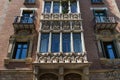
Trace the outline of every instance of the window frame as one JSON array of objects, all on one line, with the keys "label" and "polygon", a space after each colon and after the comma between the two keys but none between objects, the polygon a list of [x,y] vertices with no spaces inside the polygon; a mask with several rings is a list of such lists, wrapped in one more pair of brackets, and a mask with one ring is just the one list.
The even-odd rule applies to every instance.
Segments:
[{"label": "window frame", "polygon": [[[61,32],[63,33],[54,32],[50,33],[52,32],[47,32],[43,33],[45,32],[41,32],[39,33],[38,46],[38,50],[37,48],[38,53],[44,53],[42,54],[46,53],[50,53],[48,52],[53,53],[60,53],[60,52],[65,53],[72,53],[70,52],[78,53],[82,53],[84,51],[83,48],[84,47],[82,43],[82,39],[81,32]],[[47,50],[49,51],[45,52],[42,52],[41,49],[41,38],[42,34],[48,34],[49,36],[48,40],[50,40],[47,42],[50,42],[46,45],[48,46]],[[79,40],[80,38],[79,42],[80,40],[81,45],[80,48],[82,49],[78,52],[74,51],[74,47],[72,46],[73,44],[73,35],[75,34],[79,34],[80,36]],[[54,34],[59,34],[59,42],[58,40],[59,44],[59,52],[57,50],[56,52],[52,51],[52,35]],[[70,46],[70,51],[68,51],[64,52],[63,49],[63,34],[69,34],[70,38],[69,36],[70,41],[69,39],[70,43],[69,46],[70,44],[69,48]]]},{"label": "window frame", "polygon": [[[119,54],[117,53],[117,49],[115,45],[115,41],[100,41],[102,51],[103,55],[103,57],[110,59],[115,59],[119,58]],[[109,45],[113,46],[112,47],[112,51],[115,53],[111,55],[114,55],[114,58],[110,58],[110,53],[106,50],[108,50],[107,47]]]},{"label": "window frame", "polygon": [[[53,5],[54,5],[54,2],[59,2],[61,4],[59,5],[59,13],[63,13],[64,14],[63,10],[62,10],[62,3],[60,1],[47,1],[47,0],[43,1],[44,5],[43,5],[43,10],[42,11],[43,13],[49,13],[50,14],[50,13],[55,13],[53,12]],[[76,12],[71,12],[71,5],[70,5],[72,2],[70,1],[67,2],[68,3],[68,11],[64,13],[79,13],[79,4],[78,4],[79,2],[77,0],[75,1],[76,2]],[[50,2],[52,4],[50,5],[50,10],[49,10],[50,12],[47,12],[45,11],[45,4],[46,2]],[[66,2],[66,1],[65,1]],[[58,12],[57,13],[58,13]]]},{"label": "window frame", "polygon": [[[22,59],[26,59],[26,58],[28,54],[29,44],[28,42],[16,42],[15,45],[14,49],[13,52],[14,50],[12,57],[12,59]],[[25,58],[22,57],[23,51],[22,53],[23,49],[26,49],[27,50],[25,54],[26,56]],[[17,53],[17,50],[20,49],[20,53]],[[27,45],[27,48],[24,48],[24,45]],[[21,48],[17,47],[20,45],[21,45]],[[19,58],[16,57],[17,54],[19,57]]]}]

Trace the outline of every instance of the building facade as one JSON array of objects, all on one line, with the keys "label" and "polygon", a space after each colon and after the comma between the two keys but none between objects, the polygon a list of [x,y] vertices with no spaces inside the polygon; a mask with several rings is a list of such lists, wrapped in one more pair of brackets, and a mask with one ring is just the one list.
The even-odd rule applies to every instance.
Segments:
[{"label": "building facade", "polygon": [[120,22],[120,0],[1,0],[0,7],[1,5],[0,16],[0,80],[57,80],[120,80]]}]

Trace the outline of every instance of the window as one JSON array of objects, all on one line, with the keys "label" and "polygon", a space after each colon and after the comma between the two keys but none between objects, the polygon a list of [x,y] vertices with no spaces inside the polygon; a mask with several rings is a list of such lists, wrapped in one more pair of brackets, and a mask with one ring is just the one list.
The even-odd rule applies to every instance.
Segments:
[{"label": "window", "polygon": [[49,38],[49,34],[45,33],[41,34],[41,43],[40,48],[40,52],[48,52],[48,48]]},{"label": "window", "polygon": [[93,4],[94,3],[102,3],[102,0],[91,0]]},{"label": "window", "polygon": [[60,40],[60,34],[59,33],[55,34],[56,33],[52,34],[52,40],[51,44],[52,42],[51,47],[51,51],[54,52],[59,52],[59,48]]},{"label": "window", "polygon": [[28,47],[28,43],[24,42],[26,43],[17,42],[15,46],[13,57],[13,59],[25,59],[27,56]]},{"label": "window", "polygon": [[54,2],[53,5],[53,13],[59,13],[60,9],[59,11],[60,7],[60,3],[58,2]]},{"label": "window", "polygon": [[62,36],[62,46],[63,52],[70,52],[70,34],[68,33],[64,33]]},{"label": "window", "polygon": [[73,36],[73,40],[74,52],[81,52],[82,51],[81,40],[80,34],[76,33],[74,33]]},{"label": "window", "polygon": [[70,5],[71,9],[71,13],[76,13],[77,11],[77,2],[75,1],[73,2],[71,2],[71,7]]},{"label": "window", "polygon": [[102,48],[104,55],[104,57],[111,59],[118,58],[118,54],[117,56],[115,47],[114,42],[103,42],[101,41]]},{"label": "window", "polygon": [[34,11],[28,10],[24,10],[26,11],[23,11],[21,19],[21,23],[33,23],[34,17]]},{"label": "window", "polygon": [[[45,1],[44,4],[44,13],[66,13],[70,12],[73,13],[77,13],[77,1],[71,1],[73,2],[65,1],[60,2],[58,1]],[[70,7],[70,11],[69,9]]]},{"label": "window", "polygon": [[25,0],[25,3],[35,3],[35,0]]},{"label": "window", "polygon": [[[71,52],[72,49],[74,51],[72,52],[79,53],[77,52],[82,52],[81,36],[81,34],[79,33],[61,33],[63,34],[57,33],[51,33],[53,34],[47,33],[41,33],[40,44],[40,53],[45,53],[49,52],[48,50],[50,50],[50,53],[51,52],[54,53],[62,51],[63,53],[70,52]],[[74,45],[73,46],[73,47],[70,46]],[[72,39],[74,40],[71,40]],[[74,44],[71,44],[72,43]]]},{"label": "window", "polygon": [[49,1],[45,1],[44,10],[45,13],[50,13],[51,9],[51,2]]},{"label": "window", "polygon": [[107,16],[106,14],[106,10],[94,10],[94,15],[97,22],[106,22],[106,20],[105,20]]}]

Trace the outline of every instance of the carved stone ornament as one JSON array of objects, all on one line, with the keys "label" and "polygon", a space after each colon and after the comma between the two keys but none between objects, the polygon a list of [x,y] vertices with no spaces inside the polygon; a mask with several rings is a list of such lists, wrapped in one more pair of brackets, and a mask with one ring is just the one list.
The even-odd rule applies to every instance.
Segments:
[{"label": "carved stone ornament", "polygon": [[84,63],[86,61],[85,58],[86,54],[82,53],[78,54],[78,53],[73,54],[75,53],[71,54],[73,53],[70,54],[69,52],[68,54],[66,53],[62,54],[63,53],[55,53],[57,54],[47,53],[49,54],[43,53],[44,54],[40,53],[42,54],[38,53],[37,56],[38,58],[37,62],[42,63]]}]

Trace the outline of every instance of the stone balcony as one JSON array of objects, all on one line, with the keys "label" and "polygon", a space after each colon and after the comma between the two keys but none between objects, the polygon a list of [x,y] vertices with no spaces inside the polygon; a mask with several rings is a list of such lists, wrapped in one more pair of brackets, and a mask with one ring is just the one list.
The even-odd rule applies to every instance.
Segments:
[{"label": "stone balcony", "polygon": [[95,18],[95,23],[96,21],[95,26],[95,30],[98,30],[96,31],[101,30],[103,30],[110,29],[108,30],[113,29],[117,26],[117,23],[114,17],[98,17],[100,18],[96,17]]},{"label": "stone balcony", "polygon": [[34,16],[32,17],[26,17],[20,16],[16,16],[14,20],[13,25],[15,32],[19,31],[20,30],[27,30],[31,31],[35,29],[35,20]]},{"label": "stone balcony", "polygon": [[81,68],[86,66],[90,66],[91,63],[87,61],[86,54],[87,53],[37,53],[35,62],[33,64],[37,66],[39,66],[44,69],[54,69],[59,67],[62,66],[65,68],[72,69],[79,69],[81,66]]}]

